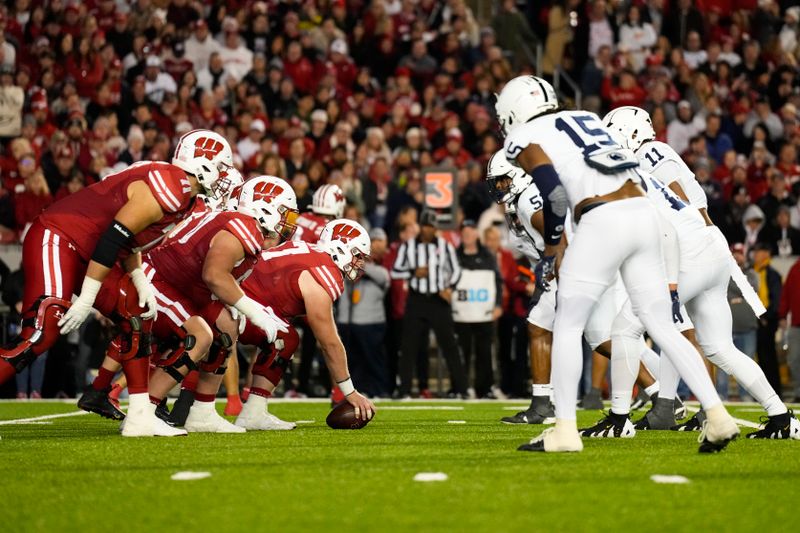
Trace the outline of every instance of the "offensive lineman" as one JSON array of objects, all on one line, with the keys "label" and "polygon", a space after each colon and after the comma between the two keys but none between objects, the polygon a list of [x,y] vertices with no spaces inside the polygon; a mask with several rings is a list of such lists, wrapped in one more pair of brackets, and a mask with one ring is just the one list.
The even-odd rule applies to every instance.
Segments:
[{"label": "offensive lineman", "polygon": [[[139,305],[147,309],[139,315],[142,319],[151,320],[156,316],[155,296],[141,267],[140,251],[158,242],[169,229],[187,215],[198,193],[203,192],[213,197],[222,193],[216,188],[220,172],[232,166],[232,151],[223,136],[207,130],[194,130],[181,137],[171,163],[149,161],[138,163],[87,188],[56,202],[35,220],[26,237],[23,247],[23,268],[27,275],[23,300],[23,329],[11,345],[0,350],[0,384],[27,366],[36,357],[50,348],[60,334],[66,334],[78,328],[88,317],[103,282],[121,256],[138,295]],[[135,357],[125,361],[124,368],[131,394],[129,416],[134,420],[125,436],[153,435],[158,422],[147,395],[149,363],[147,357]],[[70,303],[73,293],[80,293],[75,301]],[[76,287],[82,278],[80,291]]]},{"label": "offensive lineman", "polygon": [[[701,438],[700,452],[720,451],[739,434],[739,429],[723,406],[696,350],[672,325],[672,304],[667,284],[658,218],[641,189],[635,154],[615,143],[594,113],[579,111],[560,111],[556,93],[547,81],[533,76],[520,76],[507,83],[498,97],[496,111],[501,128],[506,136],[504,147],[508,159],[515,162],[532,177],[544,199],[545,255],[537,266],[537,285],[548,290],[547,280],[560,273],[553,339],[552,370],[556,416],[556,425],[519,448],[524,451],[577,452],[584,448],[576,425],[575,402],[581,370],[581,337],[592,309],[620,272],[635,311],[653,338],[671,360],[706,410],[707,424]],[[578,224],[573,239],[563,256],[557,256],[567,212],[570,207]]]},{"label": "offensive lineman", "polygon": [[[338,334],[333,317],[333,304],[342,294],[344,287],[344,277],[354,282],[361,276],[364,262],[369,256],[371,244],[366,230],[359,223],[338,218],[325,225],[316,246],[302,242],[288,242],[263,252],[250,275],[242,282],[242,290],[262,305],[272,307],[278,316],[287,321],[305,315],[311,330],[319,341],[332,378],[341,390],[345,399],[355,407],[356,418],[370,420],[376,410],[372,402],[356,391],[349,374],[345,349]],[[272,341],[248,324],[240,338],[241,343],[258,346],[260,350],[253,369],[253,381],[248,398],[235,424],[249,430],[290,429],[294,427],[278,427],[274,416],[267,412],[267,402],[288,364],[294,349],[278,348],[269,355],[267,345]],[[296,345],[296,334],[289,333],[280,336],[283,343],[287,338]]]}]

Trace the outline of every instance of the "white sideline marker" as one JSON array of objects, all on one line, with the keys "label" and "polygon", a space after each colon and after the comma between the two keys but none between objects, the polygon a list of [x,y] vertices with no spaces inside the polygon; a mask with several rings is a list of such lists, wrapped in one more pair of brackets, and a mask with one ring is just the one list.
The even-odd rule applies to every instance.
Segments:
[{"label": "white sideline marker", "polygon": [[414,481],[423,482],[429,482],[444,481],[448,480],[448,475],[442,472],[420,472],[415,475],[413,479]]},{"label": "white sideline marker", "polygon": [[177,480],[181,481],[188,480],[197,480],[211,477],[211,473],[209,472],[180,471],[174,474],[171,477],[172,480]]},{"label": "white sideline marker", "polygon": [[448,420],[448,423],[451,424],[466,424],[466,421],[464,420]]},{"label": "white sideline marker", "polygon": [[677,475],[663,475],[655,474],[650,476],[650,479],[656,483],[663,484],[686,484],[691,483],[689,479],[683,476]]}]

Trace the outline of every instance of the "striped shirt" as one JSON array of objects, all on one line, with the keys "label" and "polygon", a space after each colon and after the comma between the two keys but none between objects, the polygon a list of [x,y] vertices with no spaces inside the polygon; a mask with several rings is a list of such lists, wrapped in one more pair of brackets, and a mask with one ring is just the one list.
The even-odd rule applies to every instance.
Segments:
[{"label": "striped shirt", "polygon": [[[454,247],[442,237],[437,237],[433,242],[423,243],[415,238],[402,243],[398,250],[398,254],[392,269],[392,278],[408,280],[410,289],[415,292],[422,294],[435,294],[447,288],[451,288],[459,281],[461,274],[461,269],[458,263],[456,252]],[[414,275],[415,270],[421,267],[428,267],[428,277],[419,278]]]}]

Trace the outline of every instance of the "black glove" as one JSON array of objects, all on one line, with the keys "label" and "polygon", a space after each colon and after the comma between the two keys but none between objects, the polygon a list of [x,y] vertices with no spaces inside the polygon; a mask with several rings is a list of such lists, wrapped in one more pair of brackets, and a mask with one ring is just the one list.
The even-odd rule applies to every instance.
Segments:
[{"label": "black glove", "polygon": [[674,323],[683,323],[684,321],[680,310],[681,304],[677,290],[671,290],[670,293],[672,305],[672,318]]},{"label": "black glove", "polygon": [[537,305],[544,292],[548,292],[550,289],[550,284],[548,280],[554,271],[555,260],[555,256],[545,256],[534,266],[535,284],[535,289],[533,294],[531,297],[531,309]]}]

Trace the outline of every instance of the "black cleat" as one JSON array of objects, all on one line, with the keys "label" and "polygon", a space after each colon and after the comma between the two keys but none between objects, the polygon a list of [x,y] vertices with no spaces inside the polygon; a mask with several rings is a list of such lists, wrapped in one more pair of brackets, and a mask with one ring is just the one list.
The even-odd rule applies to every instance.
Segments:
[{"label": "black cleat", "polygon": [[169,425],[174,426],[173,422],[170,419],[170,413],[167,407],[167,401],[165,397],[156,407],[155,411],[155,415],[160,419]]},{"label": "black cleat", "polygon": [[673,431],[681,431],[686,432],[697,431],[701,431],[703,423],[705,420],[705,415],[704,411],[700,410],[694,416],[684,423],[673,426],[670,429]]},{"label": "black cleat", "polygon": [[125,419],[125,413],[115,406],[108,397],[111,387],[106,388],[98,391],[90,387],[81,397],[78,401],[77,406],[84,411],[95,413],[105,418],[119,421]]},{"label": "black cleat", "polygon": [[600,390],[596,388],[592,388],[589,392],[588,391],[580,401],[580,407],[586,410],[602,410],[604,406],[602,398],[602,394]]},{"label": "black cleat", "polygon": [[650,402],[654,402],[656,397],[657,397],[657,393],[650,397],[644,390],[640,388],[636,396],[631,404],[631,410],[636,411],[641,409],[646,406]]},{"label": "black cleat", "polygon": [[544,444],[544,440],[536,440],[520,445],[517,449],[518,451],[539,452],[545,452]]},{"label": "black cleat", "polygon": [[508,424],[551,424],[555,422],[555,417],[554,408],[548,397],[544,396],[537,396],[532,398],[531,404],[527,410],[521,411],[512,416],[502,417],[501,422]]},{"label": "black cleat", "polygon": [[635,436],[636,432],[634,427],[630,420],[628,415],[619,415],[609,411],[604,418],[597,422],[597,424],[591,427],[579,429],[578,431],[581,437],[602,438],[631,438]]},{"label": "black cleat", "polygon": [[170,413],[169,414],[169,423],[177,427],[182,427],[185,423],[191,407],[194,402],[194,393],[186,389],[181,389],[178,398],[174,404]]},{"label": "black cleat", "polygon": [[788,412],[783,414],[764,418],[761,420],[763,427],[759,430],[746,435],[748,439],[789,439],[800,440],[800,421],[794,416],[793,411],[789,410]]},{"label": "black cleat", "polygon": [[676,422],[674,415],[674,408],[675,400],[662,399],[655,397],[653,407],[639,420],[634,425],[635,430],[667,430],[674,426]]},{"label": "black cleat", "polygon": [[708,425],[707,421],[704,421],[702,427],[701,433],[698,438],[700,445],[698,449],[698,453],[718,453],[725,449],[725,447],[739,435],[738,428],[736,433],[727,438],[721,439],[713,443],[707,436],[708,429]]}]

